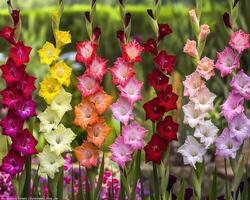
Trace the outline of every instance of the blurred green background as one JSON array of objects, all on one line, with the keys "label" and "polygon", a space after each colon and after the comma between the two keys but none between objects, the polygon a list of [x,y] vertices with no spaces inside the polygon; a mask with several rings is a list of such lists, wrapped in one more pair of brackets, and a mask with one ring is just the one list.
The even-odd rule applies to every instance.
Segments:
[{"label": "blurred green background", "polygon": [[[21,9],[22,21],[22,29],[21,38],[25,43],[33,48],[31,56],[31,61],[28,67],[28,71],[38,78],[37,85],[44,76],[49,67],[39,63],[39,59],[37,55],[37,50],[42,47],[45,41],[54,42],[51,26],[51,12],[56,9],[57,0],[14,0],[16,6]],[[166,52],[177,55],[177,60],[173,82],[178,94],[182,96],[182,83],[186,75],[190,74],[195,68],[191,61],[191,59],[182,52],[183,47],[187,38],[195,39],[189,21],[188,10],[195,5],[193,0],[163,0],[160,18],[160,22],[165,23],[169,23],[173,30],[173,33],[165,39],[162,48],[168,50]],[[89,1],[75,0],[65,0],[65,10],[61,22],[61,29],[70,31],[72,35],[72,43],[65,48],[62,55],[73,67],[72,85],[69,89],[74,96],[72,104],[75,105],[80,101],[80,94],[75,88],[75,76],[83,73],[84,67],[74,62],[75,42],[88,39],[85,26],[84,17],[84,12],[89,9]],[[112,66],[116,58],[122,55],[119,47],[119,43],[116,37],[116,31],[122,28],[122,24],[119,13],[118,0],[97,0],[97,11],[94,20],[94,25],[101,27],[102,33],[100,43],[99,54],[103,57],[109,60],[109,67]],[[205,0],[202,17],[202,23],[206,23],[210,25],[211,29],[211,33],[208,37],[204,53],[208,57],[216,60],[216,52],[222,50],[229,40],[229,33],[224,26],[222,18],[223,13],[229,10],[228,0]],[[132,26],[131,37],[146,41],[147,38],[154,36],[146,11],[153,6],[154,0],[127,0],[126,12],[131,12],[132,16]],[[150,124],[144,121],[145,115],[142,105],[156,94],[148,87],[146,78],[147,74],[151,72],[154,66],[150,55],[144,54],[142,63],[136,65],[137,77],[145,83],[143,90],[143,102],[137,103],[135,111],[138,120],[150,129]],[[228,80],[221,78],[217,72],[215,77],[208,81],[208,86],[212,91],[218,95],[216,104],[220,103],[228,92]],[[239,16],[237,22],[238,26],[244,30],[249,32],[250,13],[247,9],[250,5],[249,0],[242,0],[240,3]],[[11,23],[7,8],[5,1],[0,1],[0,28]],[[182,124],[182,114],[179,109],[175,117],[181,124],[179,135],[181,141],[192,131],[186,126]],[[110,94],[117,95],[117,90],[111,83],[111,78],[109,74],[105,78],[103,85],[106,91]],[[8,52],[8,45],[2,40],[0,40],[0,62],[4,62]],[[64,119],[66,125],[72,127],[78,134],[83,132],[74,126],[72,126],[73,112],[70,112]],[[249,51],[244,53],[241,60],[244,71],[250,71],[247,64],[250,60]],[[45,106],[44,101],[35,94],[34,97],[38,103],[38,110],[43,110]],[[216,119],[218,116],[218,108],[217,106],[212,116]],[[185,99],[180,98],[179,108],[185,103]],[[222,121],[219,119],[216,124],[221,127]],[[112,120],[110,120],[114,127],[118,125]],[[79,137],[84,137],[85,134],[79,134]],[[106,116],[111,119],[110,113]]]}]

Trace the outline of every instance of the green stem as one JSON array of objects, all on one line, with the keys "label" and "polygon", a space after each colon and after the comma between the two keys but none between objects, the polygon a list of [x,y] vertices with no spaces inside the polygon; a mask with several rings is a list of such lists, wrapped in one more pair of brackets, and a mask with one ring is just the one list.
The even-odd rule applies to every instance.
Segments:
[{"label": "green stem", "polygon": [[63,165],[60,169],[59,173],[59,177],[57,187],[57,199],[59,200],[63,200],[64,183],[64,169]]},{"label": "green stem", "polygon": [[229,200],[229,195],[228,180],[227,167],[227,163],[225,158],[224,161],[225,177],[226,175],[225,182],[226,196],[226,200]]},{"label": "green stem", "polygon": [[140,171],[140,165],[141,157],[141,153],[140,149],[137,153],[136,151],[136,156],[134,157],[136,157],[134,170],[132,171],[134,172],[133,174],[132,181],[133,179],[132,186],[132,192],[131,199],[136,199],[136,190],[137,182]]},{"label": "green stem", "polygon": [[156,199],[159,200],[160,198],[160,194],[159,190],[160,186],[159,185],[158,178],[157,167],[155,163],[153,163],[153,168],[154,182],[155,196]]},{"label": "green stem", "polygon": [[30,191],[31,175],[31,156],[28,156],[25,164],[25,169],[26,175],[25,182],[22,194],[22,197],[27,198],[29,197]]}]

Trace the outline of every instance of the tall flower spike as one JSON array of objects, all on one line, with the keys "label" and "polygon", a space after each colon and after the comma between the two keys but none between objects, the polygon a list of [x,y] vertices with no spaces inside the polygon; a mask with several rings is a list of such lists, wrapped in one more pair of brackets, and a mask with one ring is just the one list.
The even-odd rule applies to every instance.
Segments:
[{"label": "tall flower spike", "polygon": [[[3,27],[0,33],[0,37],[6,40],[10,45],[9,57],[7,58],[7,62],[0,67],[2,71],[2,77],[5,81],[7,87],[1,91],[2,99],[2,104],[5,109],[7,109],[7,113],[0,122],[2,129],[2,134],[10,137],[11,143],[8,154],[3,158],[1,168],[0,166],[1,173],[7,173],[10,177],[14,177],[17,174],[22,172],[27,157],[37,153],[36,146],[37,142],[36,138],[32,134],[32,130],[24,129],[24,125],[25,121],[36,115],[36,104],[32,99],[32,94],[35,89],[35,78],[26,72],[26,68],[25,64],[29,63],[30,58],[29,58],[32,48],[25,45],[23,41],[19,41],[16,37],[17,33],[17,27],[19,22],[19,11],[15,10],[11,6],[9,7],[12,16],[14,27]],[[2,184],[1,182],[0,191],[0,198],[2,197],[1,190]],[[7,192],[11,188],[6,188]]]},{"label": "tall flower spike", "polygon": [[76,136],[70,128],[66,128],[61,122],[66,112],[70,111],[72,108],[70,104],[72,97],[71,93],[66,92],[63,86],[70,87],[72,68],[65,63],[64,60],[60,60],[60,54],[62,51],[64,46],[71,43],[71,36],[69,31],[63,31],[59,29],[59,24],[63,9],[61,9],[62,3],[60,3],[60,8],[52,15],[53,25],[53,31],[55,40],[55,44],[46,41],[42,48],[38,52],[42,64],[50,65],[49,72],[40,83],[40,87],[39,94],[45,101],[48,104],[46,109],[38,115],[40,122],[40,130],[44,136],[46,144],[42,152],[40,152],[38,156],[40,163],[39,174],[44,177],[48,177],[52,179],[55,177],[55,173],[59,172],[59,168],[62,168],[65,162],[62,154],[67,151],[71,151],[71,143],[75,138]]}]

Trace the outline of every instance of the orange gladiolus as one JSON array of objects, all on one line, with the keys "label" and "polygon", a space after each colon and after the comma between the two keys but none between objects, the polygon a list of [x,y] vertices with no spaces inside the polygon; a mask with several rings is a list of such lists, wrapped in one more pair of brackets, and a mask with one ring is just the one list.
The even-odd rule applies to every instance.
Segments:
[{"label": "orange gladiolus", "polygon": [[80,165],[85,167],[90,168],[97,165],[97,163],[99,156],[98,148],[91,143],[87,141],[84,141],[81,146],[76,147],[73,151],[74,151],[76,157],[80,164]]},{"label": "orange gladiolus", "polygon": [[104,142],[111,130],[111,129],[104,120],[105,119],[100,119],[97,123],[92,126],[89,126],[87,129],[88,134],[87,139],[88,141],[93,143],[94,144],[98,147],[100,148]]},{"label": "orange gladiolus", "polygon": [[86,129],[88,125],[92,125],[96,123],[98,120],[98,114],[96,109],[93,103],[91,103],[88,99],[84,99],[80,104],[75,107],[75,116],[74,123],[75,125],[79,125],[82,129]]},{"label": "orange gladiolus", "polygon": [[100,90],[100,91],[90,96],[90,101],[95,104],[96,109],[99,115],[103,114],[108,108],[112,102],[113,97],[109,95],[102,90]]}]

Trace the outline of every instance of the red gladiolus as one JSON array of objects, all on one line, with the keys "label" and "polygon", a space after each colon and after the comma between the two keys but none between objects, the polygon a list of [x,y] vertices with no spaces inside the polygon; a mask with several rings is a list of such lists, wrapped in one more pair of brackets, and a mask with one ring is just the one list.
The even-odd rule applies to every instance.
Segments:
[{"label": "red gladiolus", "polygon": [[7,85],[10,85],[14,83],[15,82],[20,81],[25,71],[25,65],[17,66],[12,59],[8,59],[6,64],[1,66],[2,74],[4,80],[5,80]]},{"label": "red gladiolus", "polygon": [[15,109],[18,101],[19,101],[21,93],[21,91],[20,91],[14,87],[8,87],[4,89],[5,90],[0,91],[0,93],[2,96],[2,103],[3,107],[12,108],[10,109]]},{"label": "red gladiolus", "polygon": [[134,40],[129,43],[125,44],[122,45],[122,56],[124,59],[125,60],[130,63],[140,62],[141,60],[141,54],[143,50],[143,47],[135,40]]},{"label": "red gladiolus", "polygon": [[160,100],[159,105],[163,107],[164,107],[165,112],[171,111],[172,110],[177,109],[177,105],[176,103],[178,99],[178,97],[174,92],[173,94],[172,87],[173,86],[169,85],[163,90],[161,91],[156,95],[158,96]]},{"label": "red gladiolus", "polygon": [[169,82],[169,78],[163,74],[160,70],[156,69],[154,69],[147,77],[147,79],[149,83],[149,85],[153,87],[156,91],[160,91],[164,89],[168,86]]},{"label": "red gladiolus", "polygon": [[146,113],[146,119],[151,119],[149,120],[155,121],[160,120],[164,114],[165,111],[163,106],[160,105],[160,101],[159,97],[157,97],[153,99],[144,104],[143,107]]},{"label": "red gladiolus", "polygon": [[24,74],[21,80],[17,83],[16,88],[21,90],[25,98],[31,98],[32,96],[33,91],[36,89],[35,84],[34,86],[36,78],[27,74],[28,73],[24,73]]},{"label": "red gladiolus", "polygon": [[18,10],[13,10],[11,14],[14,24],[15,27],[18,23],[20,19],[20,11]]},{"label": "red gladiolus", "polygon": [[168,24],[158,24],[159,29],[158,34],[158,41],[159,41],[165,37],[167,35],[173,32],[172,31],[172,30]]},{"label": "red gladiolus", "polygon": [[171,55],[169,55],[165,52],[167,51],[161,51],[154,59],[154,61],[158,66],[161,70],[165,71],[169,74],[171,74],[173,70],[175,62],[175,56]]},{"label": "red gladiolus", "polygon": [[15,46],[10,49],[10,58],[12,58],[16,65],[19,66],[25,63],[28,63],[29,61],[29,55],[32,49],[31,47],[25,46],[23,42],[21,41],[19,41]]},{"label": "red gladiolus", "polygon": [[98,42],[101,32],[101,29],[99,27],[95,27],[93,31],[92,38],[92,39],[94,42]]},{"label": "red gladiolus", "polygon": [[12,44],[15,44],[16,43],[15,38],[15,29],[7,26],[6,27],[2,27],[4,28],[0,31],[0,37],[1,37]]},{"label": "red gladiolus", "polygon": [[26,130],[23,130],[21,134],[20,134],[15,138],[14,139],[12,144],[11,147],[15,150],[22,153],[25,157],[26,156],[34,154],[37,154],[38,152],[35,148],[38,142],[30,132],[28,129],[24,129]]},{"label": "red gladiolus", "polygon": [[82,62],[86,65],[88,65],[91,60],[95,57],[97,46],[97,44],[96,44],[91,41],[84,41],[86,42],[77,43],[76,45],[77,53],[76,57],[76,61],[81,62]]},{"label": "red gladiolus", "polygon": [[163,154],[167,147],[167,143],[157,134],[153,134],[152,138],[151,139],[147,145],[146,145],[144,149],[146,154],[146,158],[145,156],[146,162],[154,161],[152,162],[159,164],[161,163],[161,159]]},{"label": "red gladiolus", "polygon": [[118,30],[116,36],[120,41],[121,43],[125,43],[126,39],[126,37],[124,31]]},{"label": "red gladiolus", "polygon": [[152,38],[151,38],[149,39],[148,39],[146,43],[143,45],[144,49],[144,51],[152,53],[153,55],[157,55],[158,54],[157,45],[156,41]]},{"label": "red gladiolus", "polygon": [[170,142],[174,140],[177,140],[177,134],[178,128],[178,124],[174,122],[171,116],[167,116],[164,120],[158,123],[156,128],[161,137],[169,143]]}]

